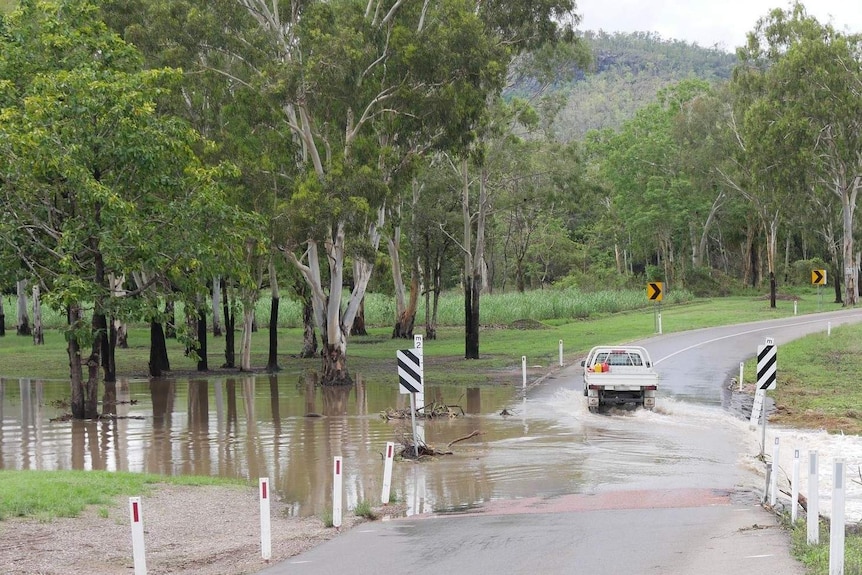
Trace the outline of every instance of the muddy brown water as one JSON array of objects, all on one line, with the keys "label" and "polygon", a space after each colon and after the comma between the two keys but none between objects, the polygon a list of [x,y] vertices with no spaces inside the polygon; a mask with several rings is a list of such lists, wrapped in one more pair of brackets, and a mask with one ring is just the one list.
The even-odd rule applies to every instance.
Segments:
[{"label": "muddy brown water", "polygon": [[[350,510],[358,501],[381,502],[384,445],[412,435],[409,420],[384,420],[382,411],[409,408],[409,395],[402,395],[391,382],[366,381],[360,376],[352,387],[326,388],[275,376],[260,375],[229,378],[123,381],[117,385],[117,418],[94,422],[55,420],[67,410],[68,382],[27,379],[0,379],[0,469],[52,469],[117,470],[171,475],[190,474],[242,478],[256,484],[258,477],[268,477],[273,490],[295,516],[321,515],[331,508],[333,456],[344,458],[344,507]],[[453,453],[419,463],[407,460],[395,462],[392,483],[393,496],[407,505],[407,514],[464,511],[491,501],[595,492],[615,488],[666,488],[685,484],[694,474],[707,474],[720,486],[728,482],[725,462],[734,458],[726,439],[714,430],[731,419],[722,411],[666,400],[655,413],[588,414],[580,389],[581,381],[568,369],[524,395],[517,384],[474,388],[428,385],[425,400],[457,405],[464,409],[463,417],[428,420],[419,427],[428,445]],[[448,445],[476,431],[475,437]]]}]

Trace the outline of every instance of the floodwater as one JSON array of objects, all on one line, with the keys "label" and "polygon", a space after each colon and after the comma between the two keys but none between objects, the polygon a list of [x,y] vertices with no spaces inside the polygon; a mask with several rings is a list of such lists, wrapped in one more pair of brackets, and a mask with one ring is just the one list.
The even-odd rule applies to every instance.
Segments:
[{"label": "floodwater", "polygon": [[[352,387],[326,388],[270,375],[212,379],[121,381],[117,387],[117,418],[94,422],[53,420],[67,411],[68,382],[0,378],[0,469],[81,469],[118,470],[172,475],[189,474],[244,478],[256,483],[258,477],[268,477],[274,490],[295,516],[319,515],[331,506],[332,457],[343,456],[346,509],[363,500],[379,503],[382,491],[383,453],[389,440],[399,449],[403,438],[412,436],[409,420],[384,420],[380,412],[409,407],[409,396],[400,394],[392,383],[360,380]],[[578,379],[564,372],[524,395],[518,385],[471,387],[427,386],[425,400],[461,406],[464,416],[423,421],[419,428],[429,446],[453,453],[420,463],[406,460],[396,462],[391,486],[396,498],[407,504],[407,515],[465,510],[492,500],[593,492],[604,489],[676,486],[705,473],[719,486],[733,481],[724,462],[734,457],[731,445],[714,439],[714,428],[702,425],[703,412],[670,400],[661,411],[595,415],[587,413]],[[720,410],[711,410],[716,421],[730,419]],[[455,441],[476,432],[473,438]],[[512,415],[500,415],[505,407]]]},{"label": "floodwater", "polygon": [[[190,474],[242,478],[255,485],[259,477],[268,477],[275,493],[293,516],[321,515],[331,506],[333,456],[343,457],[344,508],[349,510],[360,501],[380,502],[385,444],[394,440],[397,450],[412,433],[409,420],[386,420],[380,416],[386,409],[409,409],[409,400],[392,381],[368,381],[358,375],[354,387],[325,388],[287,376],[247,375],[176,380],[122,380],[117,386],[116,418],[94,422],[54,420],[69,409],[61,403],[69,397],[68,382],[0,378],[0,469],[54,470],[73,469],[105,469],[173,475]],[[397,460],[393,470],[392,493],[407,506],[407,515],[464,511],[495,501],[621,491],[699,488],[762,490],[763,465],[758,457],[762,435],[742,416],[747,404],[727,387],[728,369],[704,367],[710,355],[677,355],[671,338],[655,343],[653,356],[662,380],[656,410],[591,414],[586,408],[578,366],[568,366],[523,393],[519,384],[467,387],[426,384],[425,401],[461,406],[464,416],[423,421],[419,429],[429,447],[452,453],[425,461]],[[851,479],[862,473],[862,440],[811,430],[786,430],[769,427],[766,445],[780,437],[780,488],[787,492],[795,450],[802,452],[802,469],[806,471],[808,450],[818,450],[821,460],[821,512],[829,516],[832,460],[843,457]],[[847,481],[847,521],[862,519],[862,482]],[[807,475],[800,477],[801,493],[807,488]]]}]

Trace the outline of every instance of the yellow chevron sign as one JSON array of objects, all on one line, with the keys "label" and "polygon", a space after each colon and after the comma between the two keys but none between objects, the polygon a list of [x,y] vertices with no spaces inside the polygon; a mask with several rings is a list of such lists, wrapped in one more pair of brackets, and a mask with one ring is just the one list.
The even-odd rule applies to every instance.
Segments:
[{"label": "yellow chevron sign", "polygon": [[811,276],[811,283],[814,285],[826,285],[826,270],[813,270]]},{"label": "yellow chevron sign", "polygon": [[650,301],[662,301],[663,295],[663,282],[649,282],[646,287],[647,296]]}]

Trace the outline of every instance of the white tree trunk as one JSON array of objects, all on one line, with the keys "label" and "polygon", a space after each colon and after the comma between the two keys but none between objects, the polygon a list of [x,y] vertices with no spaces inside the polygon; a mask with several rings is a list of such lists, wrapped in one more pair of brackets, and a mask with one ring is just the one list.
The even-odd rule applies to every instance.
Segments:
[{"label": "white tree trunk", "polygon": [[254,302],[252,301],[250,306],[248,298],[244,298],[243,305],[243,325],[241,341],[240,358],[240,371],[248,372],[252,370],[251,361],[251,342],[253,329],[254,313]]},{"label": "white tree trunk", "polygon": [[212,322],[213,336],[218,337],[223,335],[223,329],[221,315],[221,310],[222,306],[221,299],[221,280],[220,276],[214,276],[213,280],[212,299]]},{"label": "white tree trunk", "polygon": [[27,280],[19,280],[16,285],[17,291],[17,335],[30,335],[31,331],[30,320],[28,314],[27,289]]},{"label": "white tree trunk", "polygon": [[35,345],[43,345],[44,341],[41,306],[40,289],[38,285],[34,285],[32,289],[33,309],[33,340]]}]

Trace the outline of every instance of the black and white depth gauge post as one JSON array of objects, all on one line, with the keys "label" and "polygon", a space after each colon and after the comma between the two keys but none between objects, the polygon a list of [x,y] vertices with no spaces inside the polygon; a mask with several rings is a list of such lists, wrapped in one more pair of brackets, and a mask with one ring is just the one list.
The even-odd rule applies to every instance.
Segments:
[{"label": "black and white depth gauge post", "polygon": [[399,383],[399,390],[401,394],[410,394],[412,430],[416,457],[420,456],[415,415],[417,407],[416,397],[418,393],[424,408],[424,389],[423,343],[421,335],[415,335],[414,340],[414,349],[398,350],[396,354]]},{"label": "black and white depth gauge post", "polygon": [[767,337],[765,343],[757,347],[757,375],[754,402],[750,421],[751,425],[756,425],[759,416],[762,427],[761,457],[763,455],[765,447],[766,421],[765,396],[766,391],[776,389],[777,381],[777,348],[773,338]]}]

